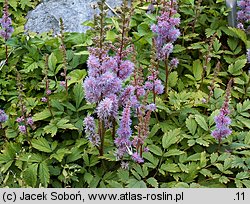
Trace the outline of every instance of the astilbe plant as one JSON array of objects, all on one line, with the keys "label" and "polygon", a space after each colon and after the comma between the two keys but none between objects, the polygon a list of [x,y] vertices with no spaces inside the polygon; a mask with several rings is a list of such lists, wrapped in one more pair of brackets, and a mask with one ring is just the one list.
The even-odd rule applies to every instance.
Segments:
[{"label": "astilbe plant", "polygon": [[171,67],[177,67],[179,62],[178,59],[175,58],[170,61],[170,55],[173,51],[174,46],[173,43],[177,40],[180,35],[180,31],[178,27],[180,23],[180,18],[174,16],[177,14],[177,1],[175,0],[163,0],[161,4],[162,6],[161,14],[160,15],[157,19],[157,24],[152,25],[151,28],[153,32],[156,35],[154,40],[156,48],[157,58],[160,61],[164,61],[165,65],[165,70],[166,74],[165,81],[165,91],[166,97],[168,94],[168,80],[170,72]]},{"label": "astilbe plant", "polygon": [[[85,80],[83,85],[85,92],[85,97],[88,102],[96,104],[96,111],[98,119],[98,128],[95,127],[94,118],[90,116],[84,120],[85,126],[85,130],[89,138],[92,143],[99,148],[100,155],[103,155],[104,141],[105,133],[108,128],[115,124],[114,121],[118,119],[119,95],[122,91],[122,84],[131,74],[133,70],[133,63],[125,59],[129,52],[130,51],[123,49],[125,48],[124,37],[119,47],[118,53],[114,56],[109,55],[110,48],[110,44],[106,43],[105,40],[106,26],[105,28],[106,7],[104,3],[106,1],[102,1],[99,6],[101,12],[99,16],[95,18],[96,27],[95,28],[99,35],[95,36],[94,43],[98,46],[90,48],[89,49],[90,54],[87,62],[88,66],[88,76]],[[115,135],[115,130],[113,126],[113,133],[111,134]],[[123,34],[125,35],[125,30],[123,30]]]},{"label": "astilbe plant", "polygon": [[[8,11],[8,0],[5,0],[3,10],[3,15],[1,19],[0,17],[0,22],[2,30],[1,28],[0,32],[0,36],[4,39],[5,43],[11,36],[14,31],[14,29],[12,25],[12,21],[10,17],[10,15]],[[5,44],[6,63],[7,65],[8,63],[8,46]]]},{"label": "astilbe plant", "polygon": [[21,116],[16,119],[17,124],[18,122],[18,126],[20,133],[21,133],[27,136],[27,139],[29,139],[29,127],[33,129],[34,127],[34,122],[30,114],[27,114],[27,110],[24,99],[23,98],[23,93],[24,86],[22,82],[21,81],[21,77],[20,73],[16,70],[17,74],[17,80],[18,96],[19,104],[18,104],[20,108],[21,112]]},{"label": "astilbe plant", "polygon": [[68,82],[70,79],[67,75],[67,69],[68,65],[67,60],[67,56],[66,47],[64,41],[65,41],[64,30],[64,24],[62,18],[60,18],[60,32],[59,36],[60,40],[61,43],[60,48],[63,58],[63,72],[61,72],[61,76],[65,78],[64,79],[63,81],[60,81],[60,86],[64,87],[66,91],[66,95],[68,95]]},{"label": "astilbe plant", "polygon": [[[118,160],[122,159],[127,154],[131,155],[133,160],[138,163],[143,163],[142,153],[148,149],[142,146],[149,132],[149,123],[151,112],[155,110],[155,104],[148,104],[147,99],[147,95],[151,90],[158,94],[163,93],[163,87],[160,80],[157,79],[158,71],[152,72],[153,76],[150,76],[145,86],[141,68],[137,69],[135,65],[136,59],[129,60],[129,57],[132,53],[135,57],[135,51],[130,39],[128,36],[130,17],[132,14],[133,9],[128,7],[125,0],[121,8],[120,26],[120,33],[115,44],[105,43],[105,9],[104,0],[100,6],[101,14],[96,20],[96,29],[100,33],[94,40],[96,47],[89,48],[90,55],[87,62],[88,66],[88,75],[83,84],[86,100],[90,103],[95,103],[96,107],[97,123],[92,115],[87,116],[84,120],[85,132],[90,141],[99,149],[100,156],[104,154],[104,140],[106,129],[111,129],[113,139],[117,149],[115,153]],[[138,135],[133,137],[133,132],[131,128],[133,114],[138,118],[139,123],[136,127]],[[124,82],[130,78],[133,78],[131,85]],[[119,121],[119,113],[121,110],[121,118]],[[116,131],[116,123],[119,127]],[[113,55],[109,53],[114,53]]]},{"label": "astilbe plant", "polygon": [[215,116],[214,120],[216,124],[216,129],[211,133],[214,138],[217,139],[219,143],[219,147],[220,147],[222,139],[230,135],[232,132],[229,126],[231,124],[231,120],[229,116],[228,115],[230,114],[229,105],[230,97],[231,93],[231,89],[233,81],[233,79],[231,79],[228,83],[227,85],[226,94],[225,100],[220,110],[220,111],[219,115]]}]

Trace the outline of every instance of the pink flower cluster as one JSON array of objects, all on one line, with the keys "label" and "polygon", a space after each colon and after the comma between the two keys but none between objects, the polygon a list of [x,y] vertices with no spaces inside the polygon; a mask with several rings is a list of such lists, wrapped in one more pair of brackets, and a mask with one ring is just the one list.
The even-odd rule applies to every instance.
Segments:
[{"label": "pink flower cluster", "polygon": [[0,31],[0,35],[6,42],[9,39],[14,31],[14,28],[12,26],[12,21],[10,17],[9,18],[8,6],[8,2],[9,1],[5,0],[3,12],[3,15],[1,19],[0,17],[0,22],[2,29]]},{"label": "pink flower cluster", "polygon": [[174,0],[173,0],[166,2],[161,13],[161,14],[158,18],[158,23],[151,26],[152,31],[156,34],[156,41],[157,55],[159,60],[164,60],[164,59],[169,57],[169,56],[173,51],[173,44],[177,39],[180,35],[180,31],[177,27],[179,26],[180,22],[180,18],[174,16],[177,12],[175,8],[177,4],[178,3]]},{"label": "pink flower cluster", "polygon": [[237,2],[237,4],[240,9],[237,13],[237,17],[238,23],[237,27],[243,30],[246,30],[248,32],[250,32],[250,26],[249,26],[245,29],[245,25],[250,23],[250,1],[248,0],[241,0]]},{"label": "pink flower cluster", "polygon": [[227,86],[226,95],[226,97],[222,107],[218,116],[215,116],[214,120],[215,120],[216,125],[216,129],[213,131],[212,131],[211,135],[219,141],[219,142],[224,138],[230,135],[232,132],[229,126],[231,123],[231,119],[227,116],[230,114],[229,105],[230,93],[232,84],[232,80],[230,80]]}]

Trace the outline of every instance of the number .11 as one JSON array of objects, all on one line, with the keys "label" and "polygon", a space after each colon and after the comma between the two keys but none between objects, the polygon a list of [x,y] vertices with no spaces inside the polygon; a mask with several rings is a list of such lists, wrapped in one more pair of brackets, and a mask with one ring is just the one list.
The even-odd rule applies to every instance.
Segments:
[{"label": "number .11", "polygon": [[237,199],[238,200],[244,200],[245,199],[245,195],[243,191],[242,193],[239,192],[236,193]]}]

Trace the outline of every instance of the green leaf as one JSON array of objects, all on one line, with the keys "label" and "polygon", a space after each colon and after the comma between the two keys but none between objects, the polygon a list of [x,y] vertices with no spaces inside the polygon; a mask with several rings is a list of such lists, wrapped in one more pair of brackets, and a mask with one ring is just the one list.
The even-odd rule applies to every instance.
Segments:
[{"label": "green leaf", "polygon": [[29,8],[31,3],[30,0],[20,0],[19,4],[21,5],[21,9],[24,10],[27,5]]},{"label": "green leaf", "polygon": [[33,139],[31,142],[31,143],[33,147],[34,148],[38,150],[43,152],[50,153],[52,152],[52,150],[48,142],[45,138],[39,138],[37,139]]},{"label": "green leaf", "polygon": [[155,145],[150,145],[149,148],[150,152],[151,152],[156,155],[161,156],[162,156],[163,152],[162,152],[161,148]]},{"label": "green leaf", "polygon": [[180,155],[184,153],[186,153],[182,151],[177,149],[172,149],[170,150],[164,154],[164,157],[167,157]]},{"label": "green leaf", "polygon": [[245,32],[246,31],[241,30],[241,29],[229,27],[230,30],[233,31],[233,32],[235,35],[236,36],[239,38],[247,45],[247,36]]},{"label": "green leaf", "polygon": [[82,84],[80,83],[76,84],[75,85],[73,91],[74,95],[74,99],[76,103],[76,109],[79,109],[80,105],[84,98],[84,94]]},{"label": "green leaf", "polygon": [[70,154],[72,152],[68,150],[69,149],[63,148],[58,150],[57,151],[56,153],[52,154],[50,158],[54,158],[58,160],[60,162],[62,162],[63,159],[66,154]]},{"label": "green leaf", "polygon": [[213,176],[212,175],[211,171],[207,169],[203,169],[199,172],[202,174],[206,177],[208,176],[209,177]]},{"label": "green leaf", "polygon": [[127,188],[146,188],[147,187],[144,181],[139,181],[136,179],[129,179],[128,182]]},{"label": "green leaf", "polygon": [[8,2],[11,7],[16,11],[17,11],[17,5],[18,1],[16,0],[9,0]]},{"label": "green leaf", "polygon": [[219,179],[220,184],[221,183],[225,183],[225,184],[229,182],[230,180],[225,176],[221,176]]},{"label": "green leaf", "polygon": [[201,80],[202,76],[203,70],[202,64],[200,60],[196,60],[193,62],[193,66],[192,70],[193,68],[193,73],[195,78],[197,81]]},{"label": "green leaf", "polygon": [[151,177],[152,178],[149,178],[146,180],[148,184],[150,184],[152,187],[157,188],[158,188],[158,184],[159,185],[157,180],[155,178]]},{"label": "green leaf", "polygon": [[151,137],[155,135],[160,128],[160,126],[157,122],[157,124],[155,124],[152,128],[150,133],[148,137]]},{"label": "green leaf", "polygon": [[200,115],[195,115],[195,119],[199,126],[203,129],[207,131],[208,131],[208,126],[204,117]]},{"label": "green leaf", "polygon": [[246,118],[241,117],[241,118],[240,122],[245,125],[249,130],[250,128],[250,120]]},{"label": "green leaf", "polygon": [[143,154],[143,158],[144,158],[149,161],[150,161],[153,166],[156,167],[158,165],[159,161],[160,160],[155,157],[149,152],[144,152]]},{"label": "green leaf", "polygon": [[32,164],[27,167],[28,168],[23,171],[23,178],[26,184],[31,187],[35,187],[37,182],[37,174],[38,164],[36,163],[34,164]]},{"label": "green leaf", "polygon": [[236,178],[242,180],[242,179],[246,179],[250,177],[248,176],[250,176],[248,172],[239,172],[238,174],[237,172]]},{"label": "green leaf", "polygon": [[74,83],[80,83],[80,85],[87,74],[86,70],[84,69],[82,70],[76,69],[72,71],[68,74],[68,77],[72,78],[68,81],[68,86],[69,86]]},{"label": "green leaf", "polygon": [[162,139],[162,145],[164,149],[165,147],[165,149],[171,146],[171,145],[176,143],[179,139],[180,133],[180,129],[175,129],[173,130],[168,131],[170,132],[165,133]]},{"label": "green leaf", "polygon": [[108,32],[107,30],[106,37],[107,41],[109,41],[114,42],[117,37],[117,34],[113,31],[109,30]]},{"label": "green leaf", "polygon": [[118,175],[119,180],[123,182],[129,180],[129,171],[121,169],[120,168],[117,172],[117,177]]},{"label": "green leaf", "polygon": [[169,75],[169,82],[168,80],[169,87],[175,87],[177,83],[178,79],[178,75],[177,71],[173,71],[175,72],[171,72]]},{"label": "green leaf", "polygon": [[185,50],[186,50],[186,48],[178,44],[177,43],[174,47],[173,53],[179,53]]},{"label": "green leaf", "polygon": [[51,134],[51,135],[53,138],[56,134],[58,130],[57,126],[53,123],[52,122],[54,121],[51,121],[50,124],[44,127],[44,132],[47,134]]},{"label": "green leaf", "polygon": [[110,188],[123,188],[123,185],[122,184],[117,182],[118,181],[110,180],[112,181],[107,181],[109,189]]},{"label": "green leaf", "polygon": [[67,119],[63,119],[59,120],[56,124],[56,125],[58,128],[59,129],[66,129],[77,130],[77,129],[73,124],[67,123],[70,121]]},{"label": "green leaf", "polygon": [[233,75],[240,75],[241,73],[242,68],[243,70],[243,66],[244,68],[247,62],[247,59],[240,59],[238,60],[233,64],[230,64],[228,68],[228,72],[232,74]]},{"label": "green leaf", "polygon": [[53,74],[57,74],[55,72],[56,69],[57,59],[54,53],[51,53],[48,60],[48,66],[50,70]]},{"label": "green leaf", "polygon": [[213,43],[213,47],[215,52],[218,52],[220,50],[221,44],[220,42],[216,37]]},{"label": "green leaf", "polygon": [[186,126],[192,135],[194,135],[196,131],[197,127],[197,124],[194,118],[191,117],[193,116],[189,116],[188,120],[187,118],[186,121]]},{"label": "green leaf", "polygon": [[180,169],[177,165],[178,164],[169,163],[167,164],[162,164],[161,169],[167,172],[171,172],[174,173],[182,171]]},{"label": "green leaf", "polygon": [[37,113],[32,117],[34,122],[37,121],[46,119],[50,117],[51,115],[50,111],[48,110],[50,109],[44,109],[46,110],[41,111],[43,112]]},{"label": "green leaf", "polygon": [[40,181],[43,186],[43,187],[47,188],[50,180],[50,176],[48,167],[46,162],[44,160],[43,162],[39,164],[39,177]]}]

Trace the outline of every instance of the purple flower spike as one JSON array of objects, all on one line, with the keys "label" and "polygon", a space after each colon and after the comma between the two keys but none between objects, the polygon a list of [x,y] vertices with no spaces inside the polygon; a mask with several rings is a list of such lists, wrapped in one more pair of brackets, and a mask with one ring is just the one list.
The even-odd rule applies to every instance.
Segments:
[{"label": "purple flower spike", "polygon": [[250,21],[250,1],[248,0],[241,0],[237,2],[237,4],[240,9],[237,13],[237,17],[238,23],[237,27],[240,29],[244,30],[248,30],[246,31],[249,32],[249,28],[245,29],[244,24],[248,24]]},{"label": "purple flower spike", "polygon": [[24,125],[19,125],[19,130],[21,133],[26,134],[27,132],[26,126]]},{"label": "purple flower spike", "polygon": [[230,114],[229,105],[229,100],[232,83],[232,80],[230,80],[227,86],[226,95],[226,97],[222,107],[220,110],[220,111],[219,115],[215,116],[214,119],[214,120],[216,124],[216,129],[213,131],[212,131],[211,135],[220,142],[222,139],[230,135],[232,132],[229,127],[230,123],[231,125],[231,120],[228,116],[229,112]]},{"label": "purple flower spike", "polygon": [[3,12],[3,15],[1,19],[0,17],[0,22],[2,29],[0,31],[0,35],[6,42],[9,39],[14,31],[13,27],[12,26],[12,21],[10,17],[9,16],[10,14],[8,12],[8,2],[9,1],[5,0]]},{"label": "purple flower spike", "polygon": [[4,110],[0,109],[0,123],[3,123],[7,121],[8,120],[8,116],[5,112]]},{"label": "purple flower spike", "polygon": [[117,155],[121,158],[125,153],[130,151],[131,141],[129,140],[132,134],[131,126],[130,111],[130,104],[127,104],[124,110],[123,111],[122,117],[120,122],[120,126],[118,130],[117,131],[118,136],[115,140],[115,143],[118,148],[118,152]]},{"label": "purple flower spike", "polygon": [[42,102],[46,103],[47,102],[47,98],[46,97],[42,97],[41,100]]},{"label": "purple flower spike", "polygon": [[135,162],[140,163],[144,163],[144,159],[136,152],[132,154],[132,158]]},{"label": "purple flower spike", "polygon": [[34,122],[32,118],[33,117],[29,117],[28,119],[27,117],[27,124],[31,126],[35,123]]}]

